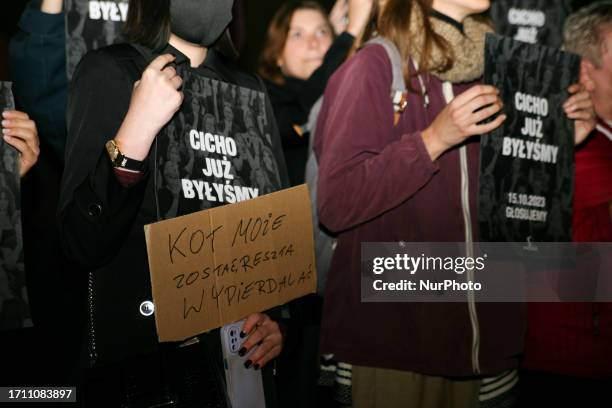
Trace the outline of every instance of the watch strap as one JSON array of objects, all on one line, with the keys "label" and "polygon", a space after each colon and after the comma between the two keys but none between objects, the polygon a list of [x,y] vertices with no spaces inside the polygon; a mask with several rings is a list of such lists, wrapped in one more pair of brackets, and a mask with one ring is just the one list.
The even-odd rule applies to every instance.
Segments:
[{"label": "watch strap", "polygon": [[120,168],[124,169],[138,172],[143,171],[144,167],[145,161],[141,161],[130,158],[122,154],[116,142],[112,139],[106,143],[106,149],[112,164],[116,168]]}]

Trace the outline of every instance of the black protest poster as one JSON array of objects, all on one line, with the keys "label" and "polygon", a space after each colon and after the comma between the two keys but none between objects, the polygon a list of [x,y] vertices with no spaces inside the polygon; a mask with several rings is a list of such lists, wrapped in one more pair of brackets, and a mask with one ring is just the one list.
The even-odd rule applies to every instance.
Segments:
[{"label": "black protest poster", "polygon": [[285,165],[278,143],[272,141],[279,136],[274,133],[265,93],[203,76],[191,69],[180,73],[183,78],[184,101],[179,111],[156,139],[156,185],[159,219],[167,219],[214,207],[243,201],[282,189],[286,177]]},{"label": "black protest poster", "polygon": [[516,40],[559,48],[563,43],[562,29],[565,19],[571,12],[571,0],[494,0],[491,6],[490,13],[497,33],[501,35],[511,37]]},{"label": "black protest poster", "polygon": [[[20,163],[19,152],[0,138],[0,152],[2,159],[0,167],[0,330],[15,330],[32,326],[26,287],[23,254],[23,244],[21,223],[20,178],[19,173]],[[11,110],[15,108],[10,82],[0,82],[0,111]]]},{"label": "black protest poster", "polygon": [[573,185],[574,127],[573,122],[567,118],[562,106],[569,95],[567,89],[570,85],[577,82],[580,60],[578,56],[547,47],[515,41],[509,38],[488,35],[486,41],[484,82],[498,87],[504,106],[503,111],[508,117],[499,128],[481,138],[479,213],[480,236],[482,241],[533,242],[571,241],[571,224]]},{"label": "black protest poster", "polygon": [[64,0],[64,6],[66,22],[66,43],[67,75],[70,80],[77,65],[86,52],[122,41],[122,29],[127,17],[129,0],[94,1],[90,0]]}]

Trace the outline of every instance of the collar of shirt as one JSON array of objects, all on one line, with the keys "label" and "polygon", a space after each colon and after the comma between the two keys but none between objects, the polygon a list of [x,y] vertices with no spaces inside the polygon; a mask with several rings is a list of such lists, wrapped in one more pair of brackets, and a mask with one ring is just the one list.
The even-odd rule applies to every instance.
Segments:
[{"label": "collar of shirt", "polygon": [[222,67],[224,63],[222,59],[226,58],[218,51],[213,48],[208,48],[206,57],[202,64],[197,67],[192,67],[189,58],[180,51],[168,43],[161,51],[155,51],[140,45],[134,45],[146,58],[149,62],[159,55],[167,54],[168,53],[174,55],[176,58],[174,62],[175,65],[184,69],[192,69],[195,73],[206,74],[210,76],[211,72],[216,74],[215,76],[222,80],[223,75],[219,67]]},{"label": "collar of shirt", "polygon": [[178,67],[184,67],[188,69],[190,68],[197,72],[204,72],[208,67],[210,70],[212,65],[211,61],[218,57],[216,54],[217,52],[212,48],[207,49],[206,57],[203,62],[199,66],[195,67],[191,67],[191,62],[189,58],[184,54],[180,51],[168,43],[166,46],[159,54],[160,55],[168,53],[176,56],[175,63]]},{"label": "collar of shirt", "polygon": [[[191,66],[189,58],[184,54],[180,51],[168,43],[164,49],[159,52],[159,55],[166,54],[173,54],[176,58],[174,62],[178,66],[182,66],[186,64],[189,66]],[[204,61],[200,66],[205,65],[206,57]],[[207,58],[208,56],[208,50],[207,52]]]},{"label": "collar of shirt", "polygon": [[597,130],[603,134],[611,141],[612,141],[612,123],[609,121],[598,118],[598,121],[596,126]]}]

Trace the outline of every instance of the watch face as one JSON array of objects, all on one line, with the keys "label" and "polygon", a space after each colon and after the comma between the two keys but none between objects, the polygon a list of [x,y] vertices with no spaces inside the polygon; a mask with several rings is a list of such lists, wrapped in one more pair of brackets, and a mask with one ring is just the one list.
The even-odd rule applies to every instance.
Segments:
[{"label": "watch face", "polygon": [[106,148],[110,158],[113,163],[114,163],[117,158],[119,154],[119,150],[117,146],[113,140],[111,140],[106,143]]}]

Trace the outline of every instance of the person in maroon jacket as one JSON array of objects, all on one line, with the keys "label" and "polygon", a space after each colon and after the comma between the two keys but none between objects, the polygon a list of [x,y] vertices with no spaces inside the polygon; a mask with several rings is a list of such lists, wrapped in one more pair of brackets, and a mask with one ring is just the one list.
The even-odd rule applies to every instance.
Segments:
[{"label": "person in maroon jacket", "polygon": [[[328,84],[316,131],[315,150],[319,159],[318,210],[321,223],[339,235],[326,289],[321,344],[323,353],[334,353],[339,360],[353,364],[353,407],[470,407],[477,406],[482,377],[496,377],[516,370],[522,347],[524,318],[518,305],[496,304],[360,303],[361,242],[470,242],[478,240],[476,209],[479,143],[477,136],[497,128],[506,118],[501,113],[485,124],[481,122],[501,112],[502,104],[494,87],[476,84],[483,72],[484,35],[491,27],[476,16],[490,7],[489,0],[385,0],[375,7],[378,16],[373,32],[394,42],[400,51],[409,88],[408,105],[394,127],[394,109],[389,95],[392,79],[390,60],[382,46],[367,45],[336,72]],[[592,101],[580,85],[569,88],[573,96],[564,104],[568,117],[576,120],[577,140],[583,139],[593,126]],[[508,377],[505,386],[516,382]]]},{"label": "person in maroon jacket", "polygon": [[[583,405],[587,398],[608,398],[609,388],[612,383],[612,303],[533,303],[528,306],[528,328],[525,343],[525,356],[522,366],[524,370],[521,374],[522,392],[524,400],[533,404],[544,401],[548,404],[572,404]],[[575,152],[575,189],[573,207],[572,233],[574,242],[612,242],[612,1],[601,1],[577,11],[568,18],[565,24],[565,45],[568,50],[580,54],[583,58],[581,66],[582,73],[595,83],[592,96],[597,119],[596,129]]]}]

